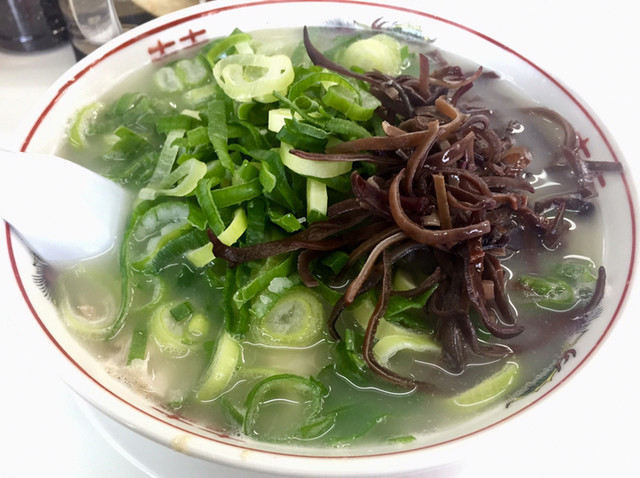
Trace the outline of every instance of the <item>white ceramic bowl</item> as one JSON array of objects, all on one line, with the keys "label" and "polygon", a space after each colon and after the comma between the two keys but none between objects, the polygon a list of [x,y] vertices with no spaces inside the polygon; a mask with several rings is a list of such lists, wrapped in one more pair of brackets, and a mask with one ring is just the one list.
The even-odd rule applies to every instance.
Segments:
[{"label": "white ceramic bowl", "polygon": [[[483,420],[442,436],[435,444],[422,445],[418,442],[408,450],[342,457],[333,452],[309,456],[297,450],[277,449],[224,436],[184,422],[166,413],[107,374],[100,363],[79,345],[59,320],[55,309],[34,281],[34,262],[30,253],[12,233],[9,238],[10,257],[19,286],[37,323],[49,340],[63,375],[73,389],[104,414],[149,439],[189,455],[230,466],[286,475],[307,476],[397,476],[435,470],[456,461],[466,449],[482,440],[488,430],[497,430],[505,420],[512,421],[571,377],[595,351],[619,317],[629,289],[636,258],[635,199],[629,176],[609,175],[600,185],[598,203],[607,209],[604,219],[603,263],[608,271],[608,280],[601,313],[575,346],[575,358],[568,360],[551,382],[538,391]],[[258,2],[220,0],[168,15],[122,35],[78,63],[59,79],[48,92],[23,143],[23,150],[54,153],[64,140],[66,123],[78,107],[100,97],[109,85],[120,82],[146,64],[165,59],[184,49],[193,48],[209,39],[229,34],[236,26],[246,30],[324,24],[339,19],[370,25],[383,19],[388,24],[413,25],[437,40],[439,48],[461,54],[501,74],[542,104],[551,104],[572,123],[587,141],[591,155],[602,160],[624,162],[616,146],[593,112],[566,87],[538,67],[500,43],[462,26],[417,10],[411,2],[304,1]]]}]

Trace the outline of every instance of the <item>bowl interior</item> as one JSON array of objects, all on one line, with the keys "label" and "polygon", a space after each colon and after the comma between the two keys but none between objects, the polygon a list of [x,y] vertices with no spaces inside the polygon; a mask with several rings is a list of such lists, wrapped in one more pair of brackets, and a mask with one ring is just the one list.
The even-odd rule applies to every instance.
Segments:
[{"label": "bowl interior", "polygon": [[[605,129],[588,107],[566,87],[517,53],[485,36],[449,21],[412,9],[375,2],[286,1],[282,2],[238,2],[216,1],[169,15],[126,33],[78,63],[54,85],[47,95],[24,140],[23,149],[36,152],[54,153],[62,146],[68,121],[78,107],[100,98],[106,85],[121,82],[135,75],[142,66],[171,60],[184,50],[196,48],[210,39],[227,35],[237,26],[246,31],[308,25],[335,25],[337,21],[367,25],[380,24],[414,30],[436,40],[439,48],[460,54],[500,74],[537,103],[551,105],[571,123],[587,143],[589,155],[603,161],[624,162]],[[106,371],[102,363],[82,348],[58,318],[57,310],[38,285],[38,264],[14,234],[10,238],[10,255],[16,278],[38,324],[49,338],[69,383],[100,410],[153,439],[186,453],[228,464],[262,469],[266,471],[299,472],[311,455],[323,460],[323,476],[337,476],[346,471],[345,464],[337,458],[343,451],[283,449],[222,435],[168,413],[154,403],[135,393],[128,386]],[[541,399],[572,375],[596,349],[620,314],[628,289],[635,261],[635,205],[629,178],[624,173],[600,177],[598,205],[603,211],[604,235],[602,246],[602,262],[608,273],[606,292],[597,317],[584,332],[552,379],[537,391],[505,408],[497,409],[456,429],[447,430],[425,443],[415,442],[403,449],[355,450],[355,460],[368,458],[380,475],[413,467],[421,460],[405,460],[401,466],[394,456],[398,453],[419,457],[424,454],[434,464],[452,459],[455,447],[475,438],[480,432],[516,415]]]}]

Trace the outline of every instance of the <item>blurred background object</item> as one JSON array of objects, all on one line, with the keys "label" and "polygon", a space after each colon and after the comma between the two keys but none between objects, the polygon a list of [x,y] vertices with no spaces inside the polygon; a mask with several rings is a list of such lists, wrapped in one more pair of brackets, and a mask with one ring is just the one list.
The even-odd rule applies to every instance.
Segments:
[{"label": "blurred background object", "polygon": [[65,20],[75,54],[77,59],[84,57],[100,46],[118,35],[152,19],[199,3],[204,3],[205,0],[59,0],[59,5]]},{"label": "blurred background object", "polygon": [[0,0],[0,49],[19,52],[28,52],[44,50],[58,46],[65,43],[68,37],[65,22],[61,13],[57,0]]}]

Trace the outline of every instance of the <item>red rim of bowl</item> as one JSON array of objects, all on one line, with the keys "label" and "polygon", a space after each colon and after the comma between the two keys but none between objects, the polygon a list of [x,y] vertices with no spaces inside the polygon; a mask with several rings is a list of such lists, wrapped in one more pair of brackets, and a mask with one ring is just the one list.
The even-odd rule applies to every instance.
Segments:
[{"label": "red rim of bowl", "polygon": [[[453,21],[422,11],[396,5],[354,0],[279,0],[271,1],[263,0],[255,2],[217,7],[213,4],[211,8],[178,18],[142,32],[115,46],[83,67],[75,76],[60,86],[46,105],[29,131],[21,147],[22,152],[27,149],[35,133],[46,116],[66,90],[96,65],[117,52],[150,36],[167,29],[198,18],[216,14],[224,11],[251,7],[259,5],[297,3],[315,3],[320,2],[372,6],[424,17],[463,30],[488,42],[503,50],[532,67],[555,85],[584,115],[595,129],[607,148],[615,162],[620,162],[619,155],[595,117],[573,93],[551,75],[523,56],[502,43],[484,34]],[[537,398],[518,411],[502,419],[463,435],[436,443],[407,450],[376,453],[372,455],[349,455],[349,459],[366,458],[416,452],[437,447],[464,439],[496,426],[503,422],[511,419],[538,402],[556,389],[579,369],[600,346],[616,321],[627,297],[634,269],[636,254],[636,226],[633,196],[627,177],[621,174],[630,211],[632,244],[629,268],[620,300],[606,327],[597,341],[575,366],[550,389],[541,393]],[[226,436],[220,434],[220,440],[204,434],[198,434],[191,430],[182,429],[174,423],[170,423],[148,413],[118,395],[91,376],[55,339],[39,316],[28,295],[19,272],[13,248],[12,233],[9,224],[5,223],[5,230],[8,254],[15,279],[23,297],[29,309],[39,325],[52,343],[83,375],[113,397],[136,411],[177,430],[225,445],[269,454],[310,459],[337,458],[333,456],[296,454],[262,449],[221,440]]]}]

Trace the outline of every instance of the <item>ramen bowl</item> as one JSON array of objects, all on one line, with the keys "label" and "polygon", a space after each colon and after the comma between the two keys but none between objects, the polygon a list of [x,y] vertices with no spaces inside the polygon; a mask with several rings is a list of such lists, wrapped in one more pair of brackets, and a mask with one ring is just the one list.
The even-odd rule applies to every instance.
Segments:
[{"label": "ramen bowl", "polygon": [[[635,265],[635,200],[629,177],[622,171],[598,176],[596,206],[604,208],[615,203],[615,214],[603,214],[601,262],[607,272],[607,283],[594,318],[582,329],[575,343],[568,344],[549,369],[516,400],[453,427],[407,443],[370,448],[340,447],[318,449],[261,443],[222,433],[188,420],[138,393],[116,374],[110,373],[100,359],[85,349],[60,319],[58,311],[42,287],[40,264],[12,232],[9,238],[10,257],[19,286],[36,322],[48,340],[65,379],[77,393],[101,414],[131,430],[143,439],[205,462],[267,473],[296,476],[409,476],[435,472],[456,463],[466,450],[492,438],[504,424],[514,421],[567,382],[593,354],[619,318],[628,293]],[[23,143],[23,150],[52,154],[63,147],[69,121],[80,107],[100,99],[110,86],[132,79],[144,65],[162,65],[205,44],[208,40],[228,35],[236,28],[247,31],[308,26],[345,25],[375,26],[436,39],[438,48],[464,56],[505,78],[535,103],[551,105],[579,132],[589,156],[610,163],[624,164],[618,149],[593,112],[566,87],[535,65],[503,45],[464,27],[400,3],[295,1],[271,2],[236,2],[216,1],[165,16],[126,33],[105,45],[78,63],[57,81],[48,92]]]}]

